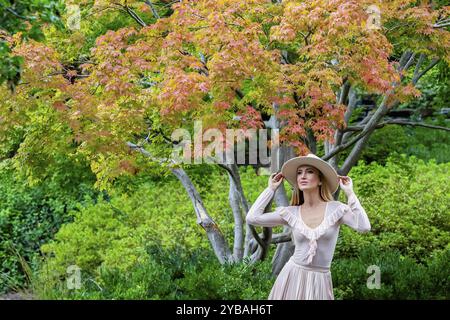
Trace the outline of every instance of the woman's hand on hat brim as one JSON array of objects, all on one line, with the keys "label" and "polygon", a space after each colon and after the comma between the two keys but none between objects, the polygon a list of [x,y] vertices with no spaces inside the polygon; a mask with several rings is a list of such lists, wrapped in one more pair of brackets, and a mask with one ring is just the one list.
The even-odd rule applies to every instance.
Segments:
[{"label": "woman's hand on hat brim", "polygon": [[270,176],[269,181],[269,186],[272,190],[276,190],[283,181],[284,179],[284,177],[281,172],[277,172],[279,173],[274,173]]},{"label": "woman's hand on hat brim", "polygon": [[348,176],[342,176],[338,175],[339,183],[340,186],[343,191],[347,194],[353,192],[353,184],[352,179]]}]

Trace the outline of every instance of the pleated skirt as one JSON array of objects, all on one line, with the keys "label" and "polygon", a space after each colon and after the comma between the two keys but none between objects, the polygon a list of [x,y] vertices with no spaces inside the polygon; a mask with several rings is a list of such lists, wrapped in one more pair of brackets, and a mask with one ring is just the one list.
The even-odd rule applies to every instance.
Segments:
[{"label": "pleated skirt", "polygon": [[271,290],[268,300],[334,300],[331,272],[327,269],[310,267],[296,264],[291,258],[285,265],[279,274]]}]

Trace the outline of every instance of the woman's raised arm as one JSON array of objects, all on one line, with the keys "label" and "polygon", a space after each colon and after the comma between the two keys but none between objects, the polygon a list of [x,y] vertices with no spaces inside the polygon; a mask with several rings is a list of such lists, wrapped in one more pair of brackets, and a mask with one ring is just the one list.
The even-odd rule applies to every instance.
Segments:
[{"label": "woman's raised arm", "polygon": [[340,188],[344,191],[346,195],[348,200],[348,204],[344,206],[344,214],[340,221],[342,223],[348,226],[357,231],[362,233],[370,231],[371,225],[368,217],[364,209],[360,203],[353,190],[353,182],[351,178],[347,176],[338,176],[340,180]]},{"label": "woman's raised arm", "polygon": [[276,211],[268,213],[263,213],[266,207],[272,198],[275,192],[272,188],[269,187],[264,190],[253,204],[248,213],[246,217],[246,222],[251,225],[269,227],[273,227],[281,225],[287,225],[288,223],[280,216],[280,210],[284,207],[278,207]]}]

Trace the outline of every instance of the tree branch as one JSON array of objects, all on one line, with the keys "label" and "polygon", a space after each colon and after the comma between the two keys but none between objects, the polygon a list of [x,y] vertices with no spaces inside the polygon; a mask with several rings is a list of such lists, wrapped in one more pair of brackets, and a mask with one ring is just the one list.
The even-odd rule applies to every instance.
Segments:
[{"label": "tree branch", "polygon": [[273,235],[271,241],[272,244],[275,244],[287,242],[291,241],[291,232],[283,232],[285,233],[275,234]]},{"label": "tree branch", "polygon": [[[345,92],[348,97],[348,102],[346,110],[344,114],[344,121],[345,125],[348,125],[349,120],[354,109],[356,105],[356,93],[353,87],[348,83],[348,89],[342,88],[342,92]],[[335,133],[335,141],[334,146],[340,145],[342,142],[344,137],[344,131],[338,128]],[[335,168],[337,167],[339,160],[339,155],[337,154],[330,158],[330,164]],[[341,95],[339,98],[339,103],[344,103],[346,99],[345,97],[344,99],[341,92]],[[329,147],[325,144],[326,148],[325,149],[325,153],[327,154],[333,145]]]},{"label": "tree branch", "polygon": [[413,53],[410,57],[410,58],[403,69],[403,70],[407,70],[411,65],[414,61],[416,54],[417,53]]},{"label": "tree branch", "polygon": [[[242,186],[238,172],[236,172],[237,168],[236,164],[226,165],[227,164],[218,163],[217,165],[227,171],[234,184],[236,188],[237,194],[238,192],[240,202],[244,210],[245,214],[247,214],[249,210],[248,202],[247,201],[244,195]],[[262,239],[259,237],[257,232],[254,226],[250,225],[249,224],[250,231],[253,236],[256,240],[258,244],[262,247],[265,245]]]},{"label": "tree branch", "polygon": [[322,156],[322,160],[326,161],[338,153],[346,149],[354,144],[364,137],[365,135],[369,133],[370,130],[366,126],[359,135],[356,136],[349,141],[335,148],[323,157]]},{"label": "tree branch", "polygon": [[156,162],[161,163],[159,164],[167,163],[171,161],[173,165],[174,164],[176,163],[172,160],[159,158],[155,157],[149,152],[143,148],[143,147],[130,142],[125,143],[133,150],[135,150],[139,152],[145,156]]},{"label": "tree branch", "polygon": [[411,56],[412,54],[412,52],[408,50],[406,50],[402,55],[399,61],[399,65],[397,70],[400,71],[402,70],[404,66]]},{"label": "tree branch", "polygon": [[439,21],[432,25],[434,26],[431,27],[436,28],[442,28],[448,26],[450,26],[450,18],[446,18],[444,19]]},{"label": "tree branch", "polygon": [[[349,138],[350,140],[332,151],[324,160],[328,159],[338,152],[348,147],[356,142],[356,144],[352,149],[350,153],[345,160],[343,165],[337,170],[342,175],[346,175],[355,164],[367,142],[370,136],[373,132],[380,121],[390,109],[394,108],[398,104],[398,100],[388,104],[390,96],[394,93],[395,88],[399,85],[399,82],[394,81],[390,90],[384,94],[381,102],[374,113],[365,117],[364,121],[368,120],[362,132],[353,138]],[[407,49],[402,55],[397,71],[401,72],[410,66],[414,60],[415,54]]]},{"label": "tree branch", "polygon": [[413,80],[419,73],[419,71],[422,64],[424,60],[425,56],[424,54],[420,54],[419,58],[414,71]]},{"label": "tree branch", "polygon": [[145,2],[151,9],[152,13],[156,19],[160,19],[160,17],[153,4],[150,0],[145,0]]},{"label": "tree branch", "polygon": [[440,61],[440,59],[438,58],[434,58],[428,66],[420,73],[419,74],[414,76],[412,80],[412,84],[415,85],[417,85],[416,84],[420,78],[424,75]]},{"label": "tree branch", "polygon": [[[417,126],[447,131],[450,131],[450,128],[439,126],[428,124],[421,122],[416,122],[410,121],[403,119],[390,119],[380,123],[375,127],[378,129],[390,124],[404,125]],[[364,126],[352,126],[345,129],[348,131],[359,131],[363,130]]]},{"label": "tree branch", "polygon": [[[343,148],[342,149],[353,143],[357,142],[345,160],[344,163],[338,171],[343,175],[345,175],[350,171],[351,167],[355,164],[361,153],[370,136],[375,129],[375,127],[388,111],[389,109],[388,100],[394,89],[397,84],[398,83],[394,82],[393,87],[389,92],[384,95],[382,100],[379,106],[368,121],[361,133],[340,147]],[[391,107],[393,108],[395,104],[392,104]]]},{"label": "tree branch", "polygon": [[123,6],[126,12],[139,24],[143,27],[146,27],[147,25],[131,8],[127,6]]},{"label": "tree branch", "polygon": [[31,19],[30,18],[25,16],[23,16],[19,14],[10,7],[5,6],[3,3],[0,3],[0,6],[4,8],[5,8],[5,10],[16,17],[20,19],[27,20],[27,21]]},{"label": "tree branch", "polygon": [[229,173],[229,200],[230,206],[232,210],[234,221],[234,236],[233,257],[235,262],[242,260],[244,252],[243,247],[244,243],[243,220],[238,193],[232,174]]},{"label": "tree branch", "polygon": [[[409,58],[407,62],[404,67],[401,68],[401,71],[408,70],[410,66],[411,66],[414,61],[416,53],[412,53]],[[405,78],[404,77],[403,73],[402,71],[400,78],[401,79]]]}]

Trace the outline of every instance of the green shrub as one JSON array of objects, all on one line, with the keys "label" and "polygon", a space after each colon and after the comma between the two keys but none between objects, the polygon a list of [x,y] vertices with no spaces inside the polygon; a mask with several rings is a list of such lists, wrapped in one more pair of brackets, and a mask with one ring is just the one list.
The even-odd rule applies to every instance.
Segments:
[{"label": "green shrub", "polygon": [[[53,299],[177,299],[185,300],[213,299],[234,300],[238,299],[266,300],[275,280],[271,275],[271,264],[269,260],[250,265],[245,261],[240,263],[220,265],[210,251],[198,250],[188,253],[182,248],[164,249],[156,244],[147,248],[148,258],[125,272],[113,267],[100,267],[95,277],[82,272],[82,285],[80,289],[68,290],[64,278],[50,288],[41,283],[38,293],[40,298]],[[422,265],[394,250],[383,251],[373,246],[368,246],[362,250],[360,255],[356,258],[335,259],[332,264],[332,273],[335,299],[449,299],[450,279],[449,266],[450,250],[436,251],[429,263]],[[380,268],[380,288],[369,289],[366,284],[369,277],[373,275],[373,271],[368,272],[368,267],[374,265]],[[44,292],[44,288],[51,289]]]},{"label": "green shrub", "polygon": [[[336,250],[336,257],[354,257],[358,254],[360,249],[372,243],[383,249],[397,249],[403,254],[422,262],[428,259],[433,252],[445,248],[450,241],[450,188],[448,181],[449,163],[438,164],[432,160],[428,162],[413,157],[399,156],[389,156],[385,167],[375,163],[367,165],[360,161],[349,174],[354,182],[354,189],[371,222],[372,229],[369,234],[359,234],[345,226],[342,227]],[[346,202],[345,196],[341,193],[341,201]]]},{"label": "green shrub", "polygon": [[275,279],[271,275],[271,265],[270,261],[259,262],[253,265],[246,261],[234,264],[230,264],[220,265],[215,258],[209,258],[202,263],[194,265],[190,268],[186,270],[185,277],[176,281],[182,293],[180,298],[185,299],[202,299],[247,300],[251,299],[260,300],[266,300]]},{"label": "green shrub", "polygon": [[[421,264],[395,250],[383,250],[371,245],[361,250],[360,255],[356,258],[335,259],[332,264],[332,271],[335,299],[449,299],[450,285],[450,250],[437,251],[428,264]],[[369,289],[367,285],[368,278],[374,275],[374,271],[367,268],[371,266],[378,266],[380,273],[380,287]]]},{"label": "green shrub", "polygon": [[62,224],[70,222],[72,218],[69,212],[78,206],[94,197],[95,193],[89,184],[89,175],[77,174],[82,170],[73,166],[74,172],[65,174],[57,173],[52,177],[31,187],[24,181],[15,176],[13,170],[7,165],[7,161],[2,161],[0,167],[0,293],[10,289],[19,289],[27,283],[26,265],[34,271],[37,267],[37,260],[40,246],[47,242],[59,229]]},{"label": "green shrub", "polygon": [[74,221],[61,227],[54,240],[42,246],[42,251],[46,256],[44,269],[52,271],[52,277],[58,279],[66,274],[67,266],[76,265],[82,269],[84,273],[94,276],[98,275],[100,268],[112,269],[116,268],[122,272],[127,272],[137,265],[148,259],[146,248],[149,244],[160,243],[166,250],[179,246],[186,249],[199,248],[209,248],[209,243],[203,232],[196,222],[192,206],[185,192],[160,193],[164,189],[173,190],[180,187],[175,180],[163,183],[147,183],[130,196],[126,194],[112,196],[109,200],[99,199],[97,203],[92,203],[74,214]]},{"label": "green shrub", "polygon": [[147,248],[148,258],[140,262],[126,271],[113,267],[101,266],[95,276],[90,275],[82,272],[82,285],[80,289],[69,290],[66,285],[65,278],[61,278],[50,286],[43,282],[35,283],[39,297],[46,299],[184,299],[266,299],[274,280],[270,274],[270,262],[260,262],[254,265],[244,262],[236,264],[220,265],[215,257],[209,251],[195,250],[188,254],[184,248],[178,247],[167,250],[158,245],[153,245]]}]

